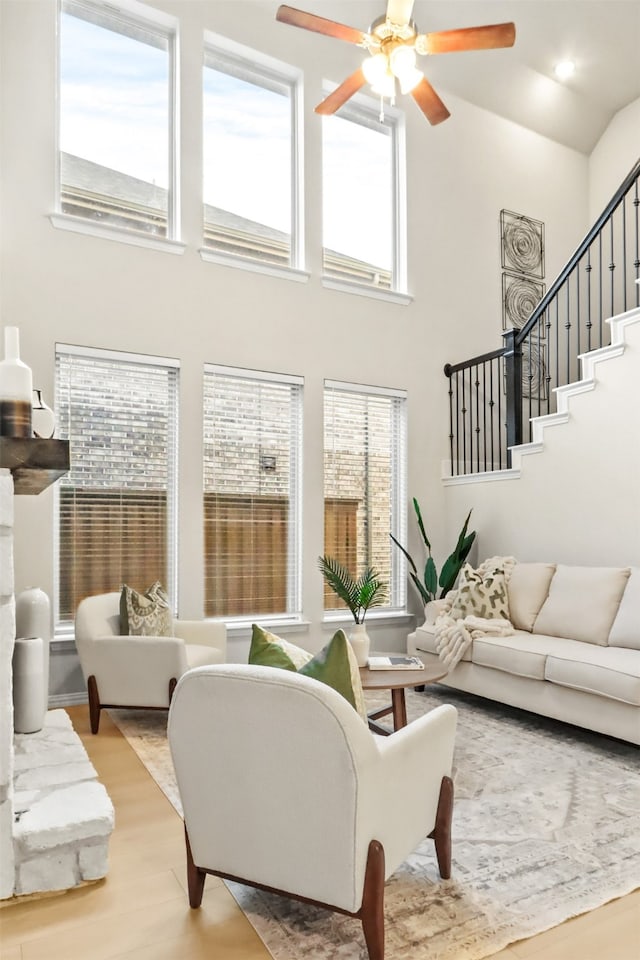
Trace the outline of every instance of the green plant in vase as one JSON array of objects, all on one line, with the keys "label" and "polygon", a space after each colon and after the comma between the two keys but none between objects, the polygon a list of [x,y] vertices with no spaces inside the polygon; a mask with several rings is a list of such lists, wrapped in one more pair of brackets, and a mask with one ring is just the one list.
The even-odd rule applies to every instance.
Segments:
[{"label": "green plant in vase", "polygon": [[444,563],[439,575],[432,554],[431,544],[428,538],[417,499],[413,497],[413,503],[418,525],[427,555],[424,570],[421,579],[415,562],[405,547],[390,533],[391,540],[401,551],[407,559],[411,567],[410,576],[414,584],[418,590],[425,605],[437,598],[438,585],[441,589],[440,597],[444,597],[453,587],[460,571],[470,551],[476,536],[476,532],[467,533],[471,513],[470,509],[454,549]]},{"label": "green plant in vase", "polygon": [[383,605],[387,597],[387,586],[373,567],[368,567],[359,578],[354,578],[348,569],[335,559],[329,556],[318,557],[319,568],[328,586],[346,605],[354,618],[355,628],[349,638],[359,666],[366,666],[370,644],[370,640],[364,628],[364,623],[367,612],[371,607]]}]

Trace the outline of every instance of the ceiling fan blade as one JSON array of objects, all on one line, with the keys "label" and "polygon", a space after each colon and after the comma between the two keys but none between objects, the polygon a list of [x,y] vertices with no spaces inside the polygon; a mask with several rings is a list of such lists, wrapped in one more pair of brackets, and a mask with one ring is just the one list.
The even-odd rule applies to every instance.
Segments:
[{"label": "ceiling fan blade", "polygon": [[397,26],[405,26],[410,22],[414,4],[414,0],[388,0],[386,15],[386,19]]},{"label": "ceiling fan blade", "polygon": [[501,48],[514,46],[515,38],[515,26],[513,22],[451,30],[425,34],[417,38],[416,45],[418,50],[427,54],[437,54],[464,51]]},{"label": "ceiling fan blade", "polygon": [[315,112],[322,115],[332,115],[367,82],[361,67],[352,74],[326,98],[319,105],[315,107]]},{"label": "ceiling fan blade", "polygon": [[435,125],[447,119],[451,114],[427,79],[423,77],[419,84],[411,91],[411,95],[430,123],[430,124]]},{"label": "ceiling fan blade", "polygon": [[358,45],[364,41],[364,34],[355,28],[318,16],[302,11],[286,5],[282,5],[277,9],[276,20],[287,24],[305,29]]}]

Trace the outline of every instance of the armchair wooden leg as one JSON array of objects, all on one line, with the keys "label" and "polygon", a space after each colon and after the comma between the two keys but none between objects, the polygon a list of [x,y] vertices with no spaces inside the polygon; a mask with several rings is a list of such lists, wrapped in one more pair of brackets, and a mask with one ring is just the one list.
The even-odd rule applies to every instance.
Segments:
[{"label": "armchair wooden leg", "polygon": [[91,730],[92,734],[97,734],[99,729],[101,707],[96,679],[94,675],[90,675],[87,682],[90,720]]},{"label": "armchair wooden leg", "polygon": [[454,792],[452,779],[446,775],[442,780],[437,811],[435,828],[430,835],[434,840],[440,875],[444,879],[449,879],[451,875],[451,834]]},{"label": "armchair wooden leg", "polygon": [[185,824],[185,840],[186,848],[188,889],[189,901],[191,908],[196,908],[200,907],[202,900],[206,876],[206,872],[198,868],[194,863],[187,830]]},{"label": "armchair wooden leg", "polygon": [[378,841],[374,840],[369,843],[362,904],[360,914],[364,934],[370,960],[384,960],[384,885],[385,863],[383,847]]},{"label": "armchair wooden leg", "polygon": [[175,688],[177,684],[177,679],[173,676],[169,681],[168,689],[168,693],[169,705],[171,704],[172,699]]}]

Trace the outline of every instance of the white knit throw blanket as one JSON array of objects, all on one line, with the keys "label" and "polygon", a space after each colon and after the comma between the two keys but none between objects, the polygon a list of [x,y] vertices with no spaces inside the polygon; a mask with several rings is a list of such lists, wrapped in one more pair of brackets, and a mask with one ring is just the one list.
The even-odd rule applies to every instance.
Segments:
[{"label": "white knit throw blanket", "polygon": [[[453,591],[445,599],[445,607],[435,622],[435,644],[439,658],[449,672],[457,665],[474,639],[489,636],[511,636],[514,631],[510,621],[502,618],[488,619],[470,615],[455,621],[449,614],[456,595]],[[515,557],[493,557],[486,560],[476,570],[483,578],[496,568],[504,569],[507,584],[516,562]]]}]

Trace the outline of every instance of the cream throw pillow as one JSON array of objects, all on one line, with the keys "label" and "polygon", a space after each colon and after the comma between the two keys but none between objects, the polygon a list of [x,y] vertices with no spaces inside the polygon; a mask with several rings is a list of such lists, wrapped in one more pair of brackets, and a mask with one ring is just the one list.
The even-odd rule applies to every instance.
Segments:
[{"label": "cream throw pillow", "polygon": [[485,619],[509,619],[509,610],[507,590],[507,580],[504,567],[498,566],[483,575],[479,570],[474,570],[469,564],[465,564],[462,569],[458,588],[448,615],[454,620],[463,619],[468,616],[473,616]]}]

